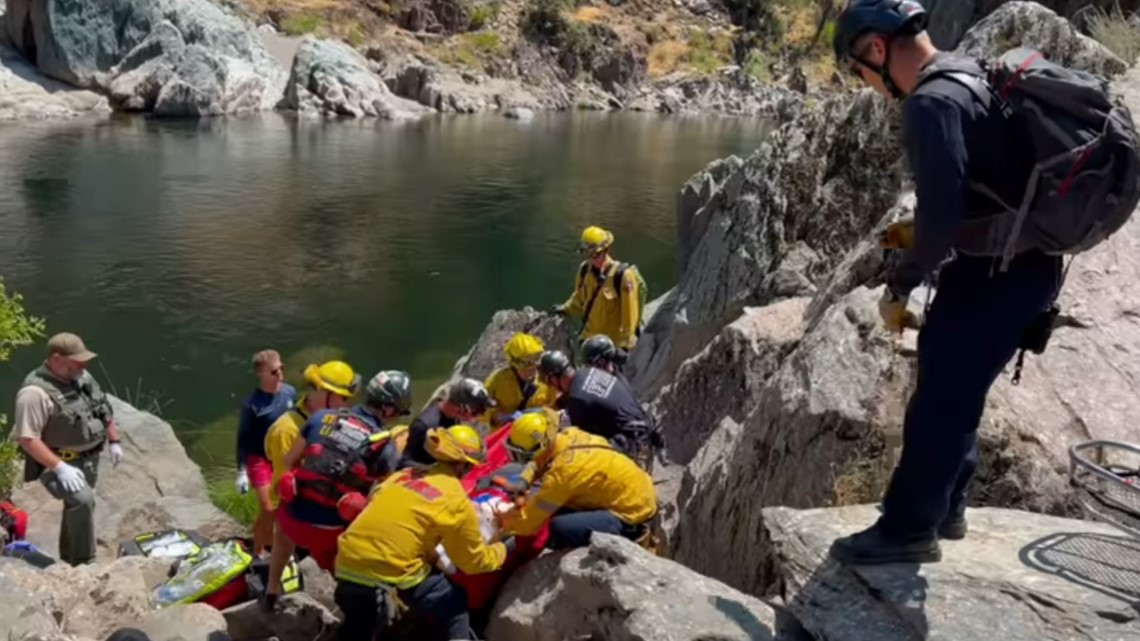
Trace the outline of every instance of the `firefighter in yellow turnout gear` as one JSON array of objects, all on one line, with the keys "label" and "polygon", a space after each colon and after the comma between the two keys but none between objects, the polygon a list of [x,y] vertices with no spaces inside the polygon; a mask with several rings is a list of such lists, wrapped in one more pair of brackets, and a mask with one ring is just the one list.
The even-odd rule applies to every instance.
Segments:
[{"label": "firefighter in yellow turnout gear", "polygon": [[559,549],[587,546],[592,532],[603,532],[638,540],[645,535],[649,522],[657,512],[657,500],[652,477],[627,456],[613,448],[605,438],[571,427],[561,431],[546,412],[524,414],[511,427],[507,447],[513,460],[526,463],[535,470],[535,479],[542,485],[528,496],[522,508],[504,515],[502,521],[504,534],[530,535],[537,531],[545,521],[550,520],[548,548]]},{"label": "firefighter in yellow turnout gear", "polygon": [[575,278],[573,292],[568,300],[552,308],[550,312],[574,318],[582,318],[583,326],[580,336],[583,338],[597,334],[608,335],[620,350],[631,351],[635,346],[642,322],[642,281],[636,267],[628,266],[623,270],[622,265],[609,254],[614,240],[613,234],[599,227],[592,226],[585,229],[581,235],[578,251],[587,258],[581,264]]},{"label": "firefighter in yellow turnout gear", "polygon": [[438,462],[428,466],[416,464],[389,477],[374,490],[366,507],[340,537],[335,572],[337,579],[335,601],[345,615],[338,641],[370,641],[377,630],[377,590],[394,589],[400,599],[411,611],[425,614],[451,639],[471,639],[466,593],[435,567],[437,545],[441,546],[458,569],[469,574],[492,572],[501,567],[513,542],[486,544],[480,532],[478,516],[459,479],[486,457],[483,442],[476,431],[467,425],[431,429],[427,435],[426,450]]},{"label": "firefighter in yellow turnout gear", "polygon": [[489,394],[496,402],[496,406],[488,411],[488,423],[493,427],[501,426],[515,417],[517,412],[533,408],[552,406],[557,399],[558,392],[538,379],[538,362],[545,348],[543,342],[536,337],[523,333],[517,333],[504,345],[504,353],[508,361],[508,365],[493,372],[484,382]]}]

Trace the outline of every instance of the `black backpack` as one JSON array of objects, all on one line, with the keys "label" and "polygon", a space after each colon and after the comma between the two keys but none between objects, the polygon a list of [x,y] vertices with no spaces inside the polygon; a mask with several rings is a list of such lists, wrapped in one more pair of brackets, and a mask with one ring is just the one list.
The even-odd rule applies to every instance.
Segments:
[{"label": "black backpack", "polygon": [[1001,256],[1003,271],[1015,254],[1034,249],[1050,254],[1075,254],[1091,249],[1122,227],[1140,203],[1140,142],[1129,109],[1111,99],[1106,80],[1092,73],[1069,69],[1048,61],[1039,51],[1016,47],[992,62],[978,60],[982,73],[947,56],[924,69],[918,84],[935,77],[950,77],[962,83],[987,103],[993,97],[1032,146],[1034,163],[1021,203],[1005,203],[984,185],[975,184],[971,187],[998,202],[1005,211],[994,216],[967,221],[955,247],[966,255]]}]

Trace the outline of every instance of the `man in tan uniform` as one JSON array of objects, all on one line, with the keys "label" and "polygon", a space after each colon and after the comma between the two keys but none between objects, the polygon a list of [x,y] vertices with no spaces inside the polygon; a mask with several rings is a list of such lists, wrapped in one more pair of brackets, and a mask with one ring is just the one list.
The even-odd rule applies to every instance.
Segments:
[{"label": "man in tan uniform", "polygon": [[95,505],[94,487],[97,482],[99,455],[108,443],[114,466],[121,462],[122,454],[110,403],[85,367],[95,356],[75,334],[60,333],[48,340],[48,356],[44,363],[28,374],[16,397],[13,437],[23,449],[25,456],[25,481],[40,480],[52,496],[65,502],[59,541],[60,559],[72,565],[94,562],[96,543],[93,514]]}]

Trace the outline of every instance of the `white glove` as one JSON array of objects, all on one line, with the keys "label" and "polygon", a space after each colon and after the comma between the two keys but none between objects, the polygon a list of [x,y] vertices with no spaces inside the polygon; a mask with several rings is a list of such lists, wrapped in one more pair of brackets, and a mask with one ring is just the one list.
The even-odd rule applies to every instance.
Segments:
[{"label": "white glove", "polygon": [[250,483],[246,468],[242,465],[239,469],[235,484],[236,489],[238,493],[243,495],[249,492],[250,487]]},{"label": "white glove", "polygon": [[56,475],[62,488],[66,491],[72,493],[78,492],[87,486],[86,480],[82,472],[76,468],[62,461],[60,461],[52,470]]},{"label": "white glove", "polygon": [[114,467],[118,467],[122,461],[123,455],[122,449],[120,443],[110,443],[110,454],[112,463]]}]

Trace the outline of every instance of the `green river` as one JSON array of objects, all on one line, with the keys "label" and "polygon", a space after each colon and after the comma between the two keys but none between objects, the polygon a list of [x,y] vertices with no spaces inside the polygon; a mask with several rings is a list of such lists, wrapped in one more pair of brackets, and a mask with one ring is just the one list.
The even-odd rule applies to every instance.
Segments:
[{"label": "green river", "polygon": [[[543,309],[568,295],[577,263],[573,247],[583,226],[599,224],[615,232],[617,258],[639,264],[654,298],[675,284],[675,198],[682,181],[717,157],[755,150],[766,131],[763,121],[580,113],[542,115],[523,123],[493,115],[442,117],[405,125],[369,122],[298,122],[275,115],[194,123],[128,118],[102,123],[24,123],[0,126],[0,273],[34,314],[46,317],[49,331],[77,331],[100,356],[91,369],[107,389],[167,419],[209,474],[232,469],[236,407],[254,385],[248,358],[259,349],[273,347],[283,354],[292,381],[308,361],[341,354],[367,376],[384,367],[409,370],[421,400],[439,383],[497,310],[531,305]],[[12,362],[0,365],[0,413],[9,413],[22,374],[42,357],[39,346],[20,350]]]}]

